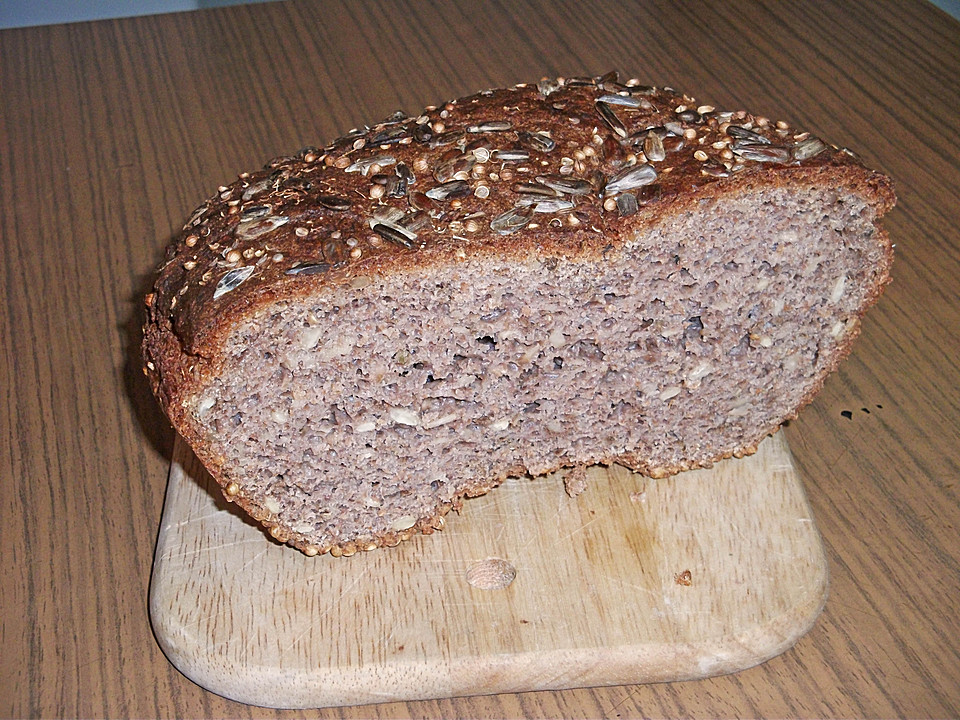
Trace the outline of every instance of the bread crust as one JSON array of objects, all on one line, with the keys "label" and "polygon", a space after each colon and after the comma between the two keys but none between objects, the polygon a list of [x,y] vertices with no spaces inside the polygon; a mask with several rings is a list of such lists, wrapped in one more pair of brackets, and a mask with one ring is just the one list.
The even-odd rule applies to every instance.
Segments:
[{"label": "bread crust", "polygon": [[[483,92],[426,109],[417,117],[398,114],[374,126],[353,131],[322,148],[305,148],[295,156],[277,158],[258,172],[244,173],[198,208],[169,247],[147,303],[143,345],[145,371],[155,395],[171,421],[231,499],[270,528],[274,536],[309,553],[353,554],[354,546],[317,547],[276,524],[270,512],[241,490],[232,491],[229,467],[190,419],[186,405],[222,367],[224,345],[231,330],[274,302],[314,296],[319,288],[348,287],[362,278],[420,272],[428,268],[484,258],[521,262],[558,257],[596,261],[646,230],[696,207],[704,199],[719,200],[751,190],[812,185],[850,187],[873,207],[878,219],[896,203],[890,178],[866,168],[857,156],[790,127],[743,111],[723,112],[669,89],[645,87],[610,73],[602,77],[549,80]],[[603,459],[657,478],[710,463],[702,462],[655,468],[642,457],[627,454]],[[460,506],[457,499],[410,529],[376,538],[374,546],[391,545],[414,534],[442,527],[444,514]],[[876,301],[888,280],[893,251],[884,231],[875,234],[884,254],[878,282],[868,292],[858,318]],[[712,460],[752,453],[762,438],[780,428],[778,422]],[[832,371],[847,354],[859,328],[851,330],[828,362]],[[482,494],[506,478],[477,478],[464,495]],[[824,374],[789,417],[793,417],[822,388]]]}]

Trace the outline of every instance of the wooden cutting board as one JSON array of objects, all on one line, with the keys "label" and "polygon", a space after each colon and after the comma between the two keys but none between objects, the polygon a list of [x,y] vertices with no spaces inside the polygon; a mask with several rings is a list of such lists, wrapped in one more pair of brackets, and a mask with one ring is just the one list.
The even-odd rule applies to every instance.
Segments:
[{"label": "wooden cutting board", "polygon": [[398,547],[338,559],[327,556],[309,558],[277,543],[230,505],[181,440],[175,450],[156,553],[149,603],[155,634],[167,657],[188,677],[208,690],[245,703],[275,707],[316,707],[494,693],[701,678],[747,668],[787,650],[812,626],[825,601],[828,579],[824,550],[782,432],[763,442],[757,455],[663,480],[650,480],[620,468],[590,470],[587,490],[575,498],[567,496],[559,476],[512,480],[485,496],[467,501],[461,515],[450,515],[444,532],[416,538]]}]

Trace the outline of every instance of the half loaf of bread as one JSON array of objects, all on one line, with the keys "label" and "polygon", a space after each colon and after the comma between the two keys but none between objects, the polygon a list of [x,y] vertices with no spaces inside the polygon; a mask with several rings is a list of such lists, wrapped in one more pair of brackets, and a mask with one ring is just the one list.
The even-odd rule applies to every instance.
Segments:
[{"label": "half loaf of bread", "polygon": [[477,94],[352,131],[323,148],[306,148],[224,186],[195,212],[171,247],[148,302],[144,349],[147,376],[169,418],[231,499],[242,506],[277,538],[311,554],[348,555],[442,528],[446,513],[511,476],[616,462],[656,478],[750,452],[810,400],[851,347],[861,317],[888,281],[893,249],[877,220],[896,202],[889,178],[865,168],[855,155],[787,125],[742,111],[724,111],[611,73],[602,77],[547,80]]}]

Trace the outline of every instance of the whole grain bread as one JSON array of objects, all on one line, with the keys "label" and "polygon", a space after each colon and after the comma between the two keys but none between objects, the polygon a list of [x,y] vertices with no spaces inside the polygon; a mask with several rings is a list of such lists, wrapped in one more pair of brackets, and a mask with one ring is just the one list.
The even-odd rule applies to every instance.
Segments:
[{"label": "whole grain bread", "polygon": [[611,73],[599,78],[561,78],[480,93],[352,131],[323,148],[306,148],[224,186],[194,213],[170,248],[150,296],[143,348],[147,375],[165,412],[225,492],[280,539],[310,554],[351,555],[442,528],[446,512],[512,476],[617,462],[656,478],[750,452],[808,402],[850,349],[862,316],[888,281],[893,249],[877,220],[896,202],[889,178],[866,168],[854,154],[787,125],[743,111],[724,111]]}]

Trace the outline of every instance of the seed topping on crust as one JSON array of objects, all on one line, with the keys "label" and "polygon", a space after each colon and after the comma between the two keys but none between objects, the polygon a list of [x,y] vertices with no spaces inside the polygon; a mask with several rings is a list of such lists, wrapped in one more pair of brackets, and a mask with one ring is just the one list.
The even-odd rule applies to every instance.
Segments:
[{"label": "seed topping on crust", "polygon": [[[640,209],[668,197],[691,175],[700,183],[720,182],[752,168],[833,162],[848,157],[809,133],[794,131],[788,123],[739,111],[722,111],[666,88],[644,86],[635,78],[622,83],[617,72],[599,76],[544,79],[535,84],[481,92],[464,99],[428,107],[414,117],[398,111],[376,125],[357,127],[323,148],[307,146],[293,156],[276,158],[258,173],[243,173],[234,184],[224,186],[191,216],[163,271],[172,285],[219,302],[285,277],[292,283],[311,275],[374,261],[378,254],[420,250],[469,237],[479,239],[548,230],[576,244],[581,237],[636,219]],[[178,293],[160,290],[157,305],[176,315]],[[363,237],[368,251],[356,243]]]}]

